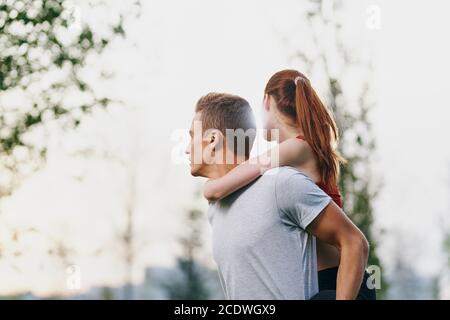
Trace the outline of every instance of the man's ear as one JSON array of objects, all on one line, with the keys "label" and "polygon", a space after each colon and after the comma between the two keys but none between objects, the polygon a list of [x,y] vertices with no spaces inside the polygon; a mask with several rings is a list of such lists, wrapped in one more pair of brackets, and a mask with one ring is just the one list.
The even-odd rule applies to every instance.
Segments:
[{"label": "man's ear", "polygon": [[222,157],[220,155],[221,152],[223,152],[222,143],[223,145],[223,136],[220,130],[213,129],[207,129],[203,137],[204,148],[203,149],[203,157],[204,163],[209,164],[213,164],[218,162],[216,161],[222,161]]},{"label": "man's ear", "polygon": [[223,144],[223,137],[224,139],[222,132],[216,129],[210,129],[205,132],[205,140],[207,143],[207,147],[212,151],[216,151],[216,150],[221,148]]}]

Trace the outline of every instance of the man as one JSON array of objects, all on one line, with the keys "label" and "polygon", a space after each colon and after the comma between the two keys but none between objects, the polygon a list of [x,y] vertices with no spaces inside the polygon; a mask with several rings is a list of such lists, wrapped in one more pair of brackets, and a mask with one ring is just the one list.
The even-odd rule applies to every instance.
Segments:
[{"label": "man", "polygon": [[[208,213],[213,232],[213,255],[218,267],[219,276],[225,295],[229,299],[311,299],[318,291],[315,237],[337,247],[342,252],[338,275],[336,295],[336,299],[355,299],[360,287],[368,253],[368,244],[363,234],[351,222],[334,202],[304,174],[293,168],[284,167],[270,170],[254,182],[220,201],[211,204]],[[190,132],[191,142],[186,152],[191,157],[191,175],[212,178],[221,177],[248,158],[254,140],[256,128],[253,113],[247,101],[237,96],[217,93],[210,93],[198,101]],[[239,130],[240,135],[229,135],[230,130]],[[243,138],[245,142],[244,147],[239,147],[240,142],[238,138]]]}]

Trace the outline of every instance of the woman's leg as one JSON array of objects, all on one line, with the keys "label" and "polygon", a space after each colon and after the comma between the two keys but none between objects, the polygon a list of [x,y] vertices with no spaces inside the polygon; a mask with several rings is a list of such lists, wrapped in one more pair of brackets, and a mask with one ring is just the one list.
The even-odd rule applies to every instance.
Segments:
[{"label": "woman's leg", "polygon": [[[311,300],[336,300],[336,287],[338,267],[335,267],[322,270],[318,272],[319,288],[319,293],[314,296]],[[376,293],[375,289],[370,289],[367,285],[367,281],[370,275],[365,271],[364,275],[360,290],[356,299],[359,300],[376,300]]]}]

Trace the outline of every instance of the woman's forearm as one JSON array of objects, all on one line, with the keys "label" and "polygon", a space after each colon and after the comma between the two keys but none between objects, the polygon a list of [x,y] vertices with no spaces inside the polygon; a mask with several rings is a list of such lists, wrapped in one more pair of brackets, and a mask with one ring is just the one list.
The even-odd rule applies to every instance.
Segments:
[{"label": "woman's forearm", "polygon": [[225,175],[219,178],[215,179],[211,179],[206,182],[204,189],[204,197],[210,201],[214,201],[219,200],[238,190],[251,182],[260,176],[264,171],[263,167],[259,164],[251,164],[247,162],[242,164],[235,168]]},{"label": "woman's forearm", "polygon": [[306,150],[308,144],[297,139],[290,139],[256,157],[249,159],[236,167],[222,177],[208,180],[204,188],[204,197],[210,201],[215,201],[221,199],[238,190],[253,181],[269,169],[285,165],[298,166],[305,162],[308,158]]}]

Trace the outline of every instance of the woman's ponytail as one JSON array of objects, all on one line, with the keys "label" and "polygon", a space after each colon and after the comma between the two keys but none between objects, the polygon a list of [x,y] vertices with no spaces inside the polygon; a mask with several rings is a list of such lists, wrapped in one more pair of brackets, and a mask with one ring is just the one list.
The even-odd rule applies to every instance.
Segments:
[{"label": "woman's ponytail", "polygon": [[266,93],[273,96],[277,104],[279,110],[290,116],[295,116],[295,121],[299,126],[303,132],[305,139],[311,147],[315,154],[321,176],[323,182],[330,185],[337,185],[338,181],[340,164],[346,162],[335,148],[338,140],[338,130],[336,124],[332,115],[322,102],[311,85],[309,80],[305,76],[299,72],[294,70],[285,70],[275,74],[269,81],[266,87]]}]

